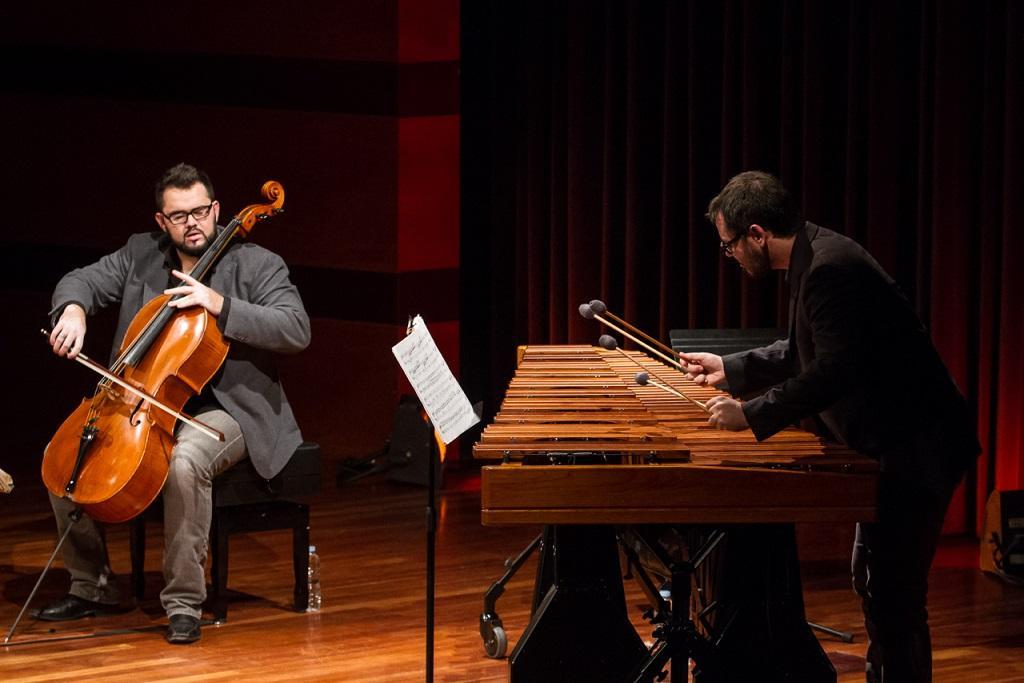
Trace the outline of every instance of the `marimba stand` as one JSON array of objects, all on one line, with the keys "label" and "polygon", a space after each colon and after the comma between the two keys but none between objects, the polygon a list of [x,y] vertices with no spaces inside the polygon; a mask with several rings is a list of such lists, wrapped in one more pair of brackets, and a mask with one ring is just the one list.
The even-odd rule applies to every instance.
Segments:
[{"label": "marimba stand", "polygon": [[[688,680],[689,660],[693,659],[695,663],[695,675],[707,675],[710,680],[716,680],[721,669],[717,652],[713,644],[698,633],[689,615],[692,576],[726,534],[719,530],[712,533],[690,561],[673,560],[658,543],[652,542],[640,532],[636,537],[670,570],[671,590],[670,596],[671,603],[666,613],[664,600],[659,598],[659,609],[652,619],[662,622],[652,633],[657,640],[651,648],[649,657],[625,680],[635,683],[646,683],[652,680],[662,680],[662,672],[667,662],[671,659],[671,681],[684,681]],[[635,567],[641,574],[641,582],[650,585],[650,580],[637,562]]]},{"label": "marimba stand", "polygon": [[501,659],[506,655],[508,641],[502,620],[497,612],[496,603],[504,592],[507,583],[541,544],[544,537],[543,532],[530,542],[516,557],[507,559],[505,563],[506,572],[491,585],[484,595],[484,608],[480,618],[480,632],[487,656],[493,659]]},{"label": "marimba stand", "polygon": [[[836,683],[836,673],[805,619],[793,524],[739,524],[716,526],[713,530],[686,537],[697,549],[684,559],[681,550],[668,551],[659,532],[667,527],[634,526],[623,529],[623,545],[631,568],[637,571],[640,584],[656,607],[646,616],[656,627],[654,634],[657,639],[650,656],[627,680],[639,683],[656,679],[670,658],[673,681],[686,681],[687,659],[694,659],[693,680],[698,683],[744,683],[755,680],[771,683]],[[699,633],[691,619],[691,580],[696,577],[703,607],[693,618],[698,619],[705,633]],[[648,570],[671,581],[670,605],[660,596],[648,574]],[[710,558],[716,559],[702,573],[703,581],[696,571]]]},{"label": "marimba stand", "polygon": [[530,622],[509,657],[510,683],[537,683],[541,681],[577,681],[620,683],[648,655],[647,649],[628,618],[618,555],[618,545],[613,527],[601,525],[548,525],[544,529],[535,587],[534,608]]},{"label": "marimba stand", "polygon": [[[512,681],[620,681],[660,679],[670,658],[678,680],[685,681],[691,659],[696,683],[792,683],[835,683],[835,671],[805,620],[794,523],[871,521],[876,518],[877,462],[798,430],[787,430],[769,443],[757,442],[751,434],[721,433],[703,428],[707,417],[696,412],[691,401],[705,401],[718,393],[714,388],[686,386],[678,373],[666,376],[656,362],[633,353],[578,346],[520,348],[519,365],[493,424],[486,428],[474,448],[474,456],[506,463],[482,468],[481,514],[484,525],[545,524],[531,622],[509,660]],[[618,541],[638,547],[650,564],[650,576],[675,581],[667,601],[649,579],[642,586],[656,608],[646,617],[657,629],[658,644],[648,653],[627,617],[617,559]],[[690,399],[634,386],[637,365]],[[629,623],[628,647],[616,656],[607,634]],[[663,547],[668,557],[660,560],[634,539],[636,528]],[[678,554],[672,539],[644,526],[685,530]],[[705,546],[711,529],[725,531],[724,543]],[[700,603],[692,617],[689,598],[695,578]],[[481,635],[492,625],[493,603],[481,620]],[[605,660],[595,667],[587,660],[596,654]]]}]

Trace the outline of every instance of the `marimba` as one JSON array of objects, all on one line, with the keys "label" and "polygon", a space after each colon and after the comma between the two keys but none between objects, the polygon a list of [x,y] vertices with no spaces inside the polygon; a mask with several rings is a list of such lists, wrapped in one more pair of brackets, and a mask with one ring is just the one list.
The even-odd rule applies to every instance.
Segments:
[{"label": "marimba", "polygon": [[[707,426],[707,414],[692,403],[653,385],[639,386],[634,377],[641,368],[654,380],[702,403],[721,391],[695,385],[680,372],[639,353],[584,346],[521,346],[520,362],[495,421],[485,429],[474,449],[474,457],[502,461],[482,469],[482,520],[485,525],[547,524],[531,621],[510,657],[510,680],[624,680],[649,655],[626,615],[613,525],[678,525],[781,524],[786,526],[753,537],[769,539],[753,552],[780,556],[761,564],[764,571],[796,572],[793,522],[850,522],[874,520],[878,463],[847,448],[828,444],[810,433],[791,427],[761,443],[749,432],[720,431]],[[784,598],[804,616],[797,572],[796,593]]]}]

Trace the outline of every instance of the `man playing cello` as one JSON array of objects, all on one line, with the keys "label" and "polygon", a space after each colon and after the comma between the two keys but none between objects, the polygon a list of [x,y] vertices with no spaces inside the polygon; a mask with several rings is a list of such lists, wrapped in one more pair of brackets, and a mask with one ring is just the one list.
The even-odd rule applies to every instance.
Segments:
[{"label": "man playing cello", "polygon": [[[231,346],[223,366],[202,391],[188,402],[183,412],[225,435],[221,443],[190,426],[179,423],[163,492],[165,549],[163,567],[165,586],[159,597],[170,621],[165,635],[169,643],[192,643],[200,638],[201,605],[206,596],[204,567],[212,514],[212,478],[248,456],[261,474],[269,479],[282,469],[303,439],[275,371],[275,353],[296,353],[309,345],[311,324],[281,257],[255,244],[235,241],[223,254],[204,285],[188,275],[217,234],[220,207],[207,174],[191,165],[179,164],[167,170],[155,186],[157,232],[133,234],[122,248],[91,265],[74,270],[61,279],[53,293],[51,316],[55,323],[49,340],[56,354],[72,358],[83,349],[87,315],[114,302],[121,304],[114,353],[136,313],[149,300],[162,293],[181,296],[167,305],[205,308]],[[76,504],[50,493],[60,535],[73,524],[62,550],[63,563],[72,576],[68,595],[36,612],[37,619],[56,621],[77,619],[117,608],[120,597],[109,566],[102,528],[86,516],[73,523],[69,517]]]}]

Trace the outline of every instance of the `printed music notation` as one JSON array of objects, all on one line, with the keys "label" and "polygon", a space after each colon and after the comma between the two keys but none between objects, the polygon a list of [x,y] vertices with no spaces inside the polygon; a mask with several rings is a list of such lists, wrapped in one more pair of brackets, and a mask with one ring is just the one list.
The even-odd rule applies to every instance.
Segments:
[{"label": "printed music notation", "polygon": [[480,421],[440,352],[421,317],[417,315],[412,322],[410,333],[391,350],[412,385],[428,416],[446,444],[450,443],[461,434]]}]

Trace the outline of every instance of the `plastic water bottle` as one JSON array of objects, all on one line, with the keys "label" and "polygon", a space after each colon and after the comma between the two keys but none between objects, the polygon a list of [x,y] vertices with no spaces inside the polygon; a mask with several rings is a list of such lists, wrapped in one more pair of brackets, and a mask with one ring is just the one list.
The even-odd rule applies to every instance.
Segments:
[{"label": "plastic water bottle", "polygon": [[321,608],[322,602],[322,598],[320,578],[320,559],[317,553],[316,546],[310,545],[308,549],[309,553],[308,578],[308,612],[318,612]]}]

